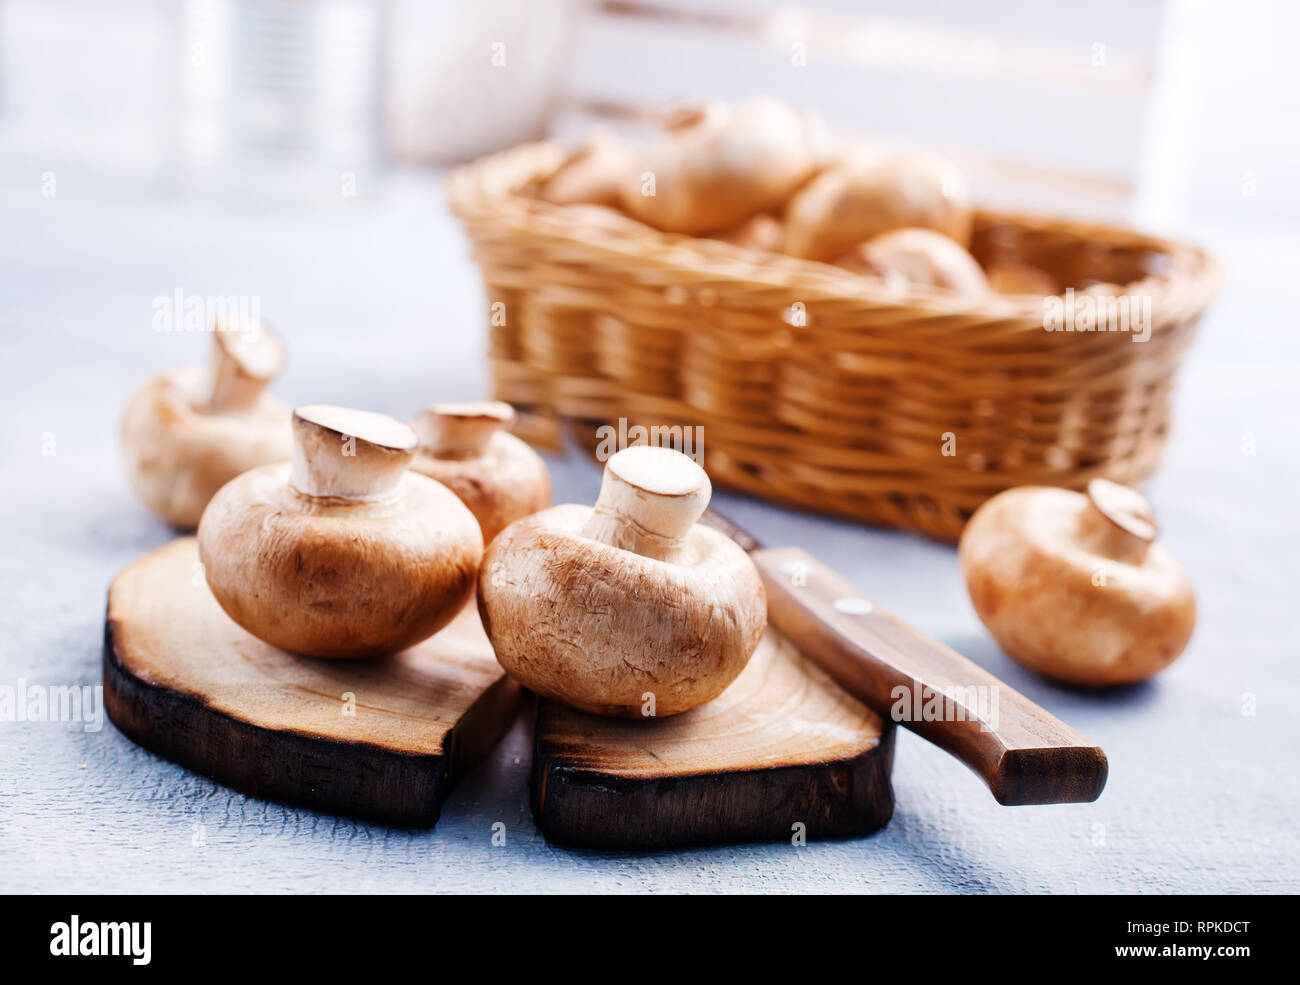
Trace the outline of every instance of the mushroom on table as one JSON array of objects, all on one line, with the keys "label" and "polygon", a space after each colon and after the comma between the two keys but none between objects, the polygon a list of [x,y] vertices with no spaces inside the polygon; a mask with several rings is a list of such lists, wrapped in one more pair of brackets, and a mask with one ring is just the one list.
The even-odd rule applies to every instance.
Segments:
[{"label": "mushroom on table", "polygon": [[205,510],[198,532],[199,551],[210,589],[226,613],[249,633],[282,649],[317,657],[371,657],[397,651],[423,640],[448,623],[471,596],[483,550],[482,536],[473,514],[445,485],[408,470],[419,444],[410,426],[384,415],[325,405],[310,405],[293,412],[293,462],[253,469],[224,486]]},{"label": "mushroom on table", "polygon": [[281,370],[284,359],[283,347],[272,331],[260,322],[218,322],[213,333],[213,357],[210,369],[186,368],[167,370],[150,379],[131,396],[120,424],[123,468],[134,491],[150,510],[177,528],[193,530],[212,496],[226,483],[248,469],[289,459],[291,442],[287,408],[264,391],[267,385]]},{"label": "mushroom on table", "polygon": [[963,531],[958,554],[976,613],[1008,654],[1022,664],[1058,680],[1079,685],[1108,685],[1145,680],[1165,668],[1183,652],[1192,634],[1196,616],[1195,594],[1182,568],[1156,540],[1157,529],[1151,505],[1137,491],[1104,479],[1093,479],[1083,494],[1059,488],[1026,486],[1004,491],[980,506]]}]

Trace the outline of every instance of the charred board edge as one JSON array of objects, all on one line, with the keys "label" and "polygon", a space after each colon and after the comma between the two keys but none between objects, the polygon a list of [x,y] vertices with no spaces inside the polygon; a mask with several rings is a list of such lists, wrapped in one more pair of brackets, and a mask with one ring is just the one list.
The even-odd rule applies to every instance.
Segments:
[{"label": "charred board edge", "polygon": [[566,847],[621,850],[655,850],[713,844],[791,840],[796,822],[804,822],[807,840],[862,836],[880,829],[890,820],[895,806],[891,780],[895,735],[894,723],[886,721],[880,738],[870,750],[846,759],[785,766],[647,778],[621,777],[584,766],[572,765],[539,734],[535,733],[529,797],[535,822],[549,842]]},{"label": "charred board edge", "polygon": [[131,672],[121,658],[115,621],[106,616],[102,660],[105,708],[116,727],[137,745],[246,795],[395,826],[427,828],[437,824],[442,804],[453,784],[501,739],[516,719],[522,699],[520,687],[506,675],[489,687],[447,735],[440,754],[415,754],[370,743],[355,743],[284,729],[265,728],[214,708],[200,698],[145,681]]}]

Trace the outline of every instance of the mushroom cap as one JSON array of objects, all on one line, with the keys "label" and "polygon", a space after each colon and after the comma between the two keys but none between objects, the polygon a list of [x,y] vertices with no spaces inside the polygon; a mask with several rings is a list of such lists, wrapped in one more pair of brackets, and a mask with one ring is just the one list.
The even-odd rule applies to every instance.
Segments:
[{"label": "mushroom cap", "polygon": [[312,405],[295,409],[293,462],[253,469],[228,483],[214,496],[199,524],[198,545],[208,584],[220,605],[235,622],[265,642],[293,652],[325,658],[372,657],[394,652],[423,640],[451,621],[471,595],[484,547],[477,521],[452,491],[430,478],[407,471],[418,441],[412,428],[390,418],[326,405]]},{"label": "mushroom cap", "polygon": [[749,556],[725,536],[698,523],[686,534],[679,561],[662,561],[606,544],[582,533],[595,511],[589,507],[561,504],[510,524],[487,548],[479,586],[479,609],[501,665],[516,679],[539,694],[595,714],[640,718],[647,693],[654,694],[656,716],[674,715],[715,698],[741,673],[761,638],[767,621],[764,588]]},{"label": "mushroom cap", "polygon": [[[663,231],[695,235],[736,226],[757,213],[779,207],[812,174],[818,162],[820,136],[816,120],[779,101],[763,98],[732,106],[709,104],[680,112],[662,140],[647,149],[627,151],[621,199],[624,210],[637,219]],[[643,195],[642,180],[647,172],[655,176],[655,195]]]},{"label": "mushroom cap", "polygon": [[829,262],[882,233],[909,227],[932,229],[964,247],[970,242],[972,219],[967,196],[954,167],[938,159],[914,155],[887,157],[859,153],[838,166],[825,170],[794,195],[786,211],[785,252],[797,257]]},{"label": "mushroom cap", "polygon": [[980,506],[963,531],[958,554],[975,612],[1009,656],[1044,675],[1070,684],[1097,686],[1133,682],[1149,678],[1173,662],[1185,650],[1196,621],[1195,593],[1181,568],[1154,539],[1156,531],[1149,505],[1135,490],[1094,479],[1087,495],[1053,487],[1020,487],[1003,492]]},{"label": "mushroom cap", "polygon": [[712,234],[711,238],[745,248],[768,252],[780,252],[783,248],[784,228],[780,220],[768,213],[759,213],[738,226]]},{"label": "mushroom cap", "polygon": [[606,131],[596,131],[540,189],[540,197],[549,202],[560,205],[584,204],[610,206],[618,205],[621,186],[626,179],[627,159],[624,149],[613,135]]},{"label": "mushroom cap", "polygon": [[969,252],[946,236],[928,229],[906,228],[882,234],[863,244],[849,254],[847,264],[843,258],[838,263],[867,274],[908,285],[943,289],[964,297],[978,297],[988,293],[988,282],[981,267]]},{"label": "mushroom cap", "polygon": [[264,392],[249,409],[219,413],[208,412],[210,377],[203,369],[170,369],[151,378],[132,395],[125,410],[120,429],[121,460],[130,485],[147,507],[167,522],[183,530],[196,527],[206,505],[222,486],[244,471],[263,465],[290,459],[292,435],[286,423],[289,409]]},{"label": "mushroom cap", "polygon": [[1057,295],[1061,289],[1055,278],[1044,270],[1027,264],[1013,263],[1001,263],[991,267],[985,272],[991,292],[1008,295],[1029,295],[1042,297]]},{"label": "mushroom cap", "polygon": [[514,412],[509,405],[494,401],[460,404],[437,404],[425,409],[414,422],[422,444],[410,468],[444,484],[456,494],[478,520],[485,544],[489,542],[511,522],[549,506],[551,497],[551,482],[545,462],[529,445],[501,429],[513,420]]},{"label": "mushroom cap", "polygon": [[711,488],[705,471],[687,456],[667,448],[636,446],[616,453],[607,463],[596,507],[558,506],[512,523],[489,545],[479,586],[479,609],[500,662],[517,680],[541,694],[597,714],[638,718],[653,695],[654,715],[673,715],[716,697],[741,672],[761,638],[767,619],[763,585],[749,556],[725,536],[696,523],[708,503]]},{"label": "mushroom cap", "polygon": [[482,552],[481,536],[472,515],[451,491],[424,476],[406,475],[397,500],[376,503],[332,498],[314,500],[291,489],[289,464],[284,463],[248,471],[222,488],[206,510],[199,528],[199,549],[208,584],[223,609],[239,625],[263,641],[292,652],[323,658],[373,657],[395,652],[420,642],[450,622],[471,596]]}]

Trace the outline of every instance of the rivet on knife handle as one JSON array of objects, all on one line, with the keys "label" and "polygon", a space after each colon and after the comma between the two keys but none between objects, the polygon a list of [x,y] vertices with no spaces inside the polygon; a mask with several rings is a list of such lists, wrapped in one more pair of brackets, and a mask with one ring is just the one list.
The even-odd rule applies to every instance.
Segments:
[{"label": "rivet on knife handle", "polygon": [[800,549],[758,549],[751,554],[767,588],[769,620],[852,694],[882,715],[890,717],[955,755],[983,778],[999,803],[1006,805],[1089,802],[1099,797],[1108,776],[1105,753],[1060,720],[949,647],[930,638],[875,605],[841,577]]}]

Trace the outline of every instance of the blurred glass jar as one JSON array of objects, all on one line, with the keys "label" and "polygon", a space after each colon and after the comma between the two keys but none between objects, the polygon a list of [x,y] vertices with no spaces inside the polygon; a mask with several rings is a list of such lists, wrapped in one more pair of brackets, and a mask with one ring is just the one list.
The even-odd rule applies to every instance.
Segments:
[{"label": "blurred glass jar", "polygon": [[176,122],[178,180],[186,189],[237,195],[263,201],[351,199],[380,162],[380,61],[383,3],[378,0],[185,0],[179,11],[180,64]]},{"label": "blurred glass jar", "polygon": [[387,5],[385,85],[385,113],[388,148],[393,157],[403,161],[438,164],[458,162],[543,135],[559,92],[574,30],[577,0],[392,0]]}]

